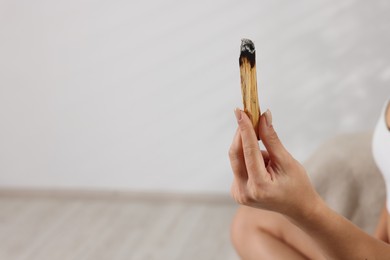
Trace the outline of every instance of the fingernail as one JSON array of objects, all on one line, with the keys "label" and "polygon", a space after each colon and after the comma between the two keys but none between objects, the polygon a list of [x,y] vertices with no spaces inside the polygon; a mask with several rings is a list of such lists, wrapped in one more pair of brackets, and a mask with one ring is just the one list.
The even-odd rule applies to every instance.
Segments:
[{"label": "fingernail", "polygon": [[267,110],[264,114],[266,121],[267,128],[268,127],[272,126],[272,115],[269,109],[267,109]]},{"label": "fingernail", "polygon": [[236,117],[237,121],[240,121],[242,116],[241,114],[241,110],[239,108],[235,108],[234,112]]}]

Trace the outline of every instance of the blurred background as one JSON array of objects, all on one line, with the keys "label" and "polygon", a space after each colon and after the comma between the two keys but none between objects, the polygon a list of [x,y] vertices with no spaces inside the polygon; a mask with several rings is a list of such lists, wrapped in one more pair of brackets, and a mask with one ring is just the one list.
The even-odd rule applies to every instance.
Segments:
[{"label": "blurred background", "polygon": [[[228,228],[236,206],[228,198],[232,177],[227,152],[236,128],[233,108],[242,107],[238,58],[241,37],[252,39],[256,45],[259,95],[262,112],[268,108],[272,111],[276,130],[291,153],[300,161],[305,161],[321,143],[337,134],[370,130],[374,127],[384,102],[390,94],[390,16],[390,3],[384,0],[370,1],[357,0],[239,1],[231,0],[201,1],[125,1],[121,0],[105,1],[72,0],[68,1],[15,1],[1,0],[0,5],[0,180],[1,242],[4,246],[0,253],[5,259],[193,259],[227,259],[236,257],[229,243]],[[137,222],[132,217],[145,221],[145,216],[166,216],[157,226]],[[119,214],[123,220],[135,223],[133,227],[119,225],[107,231]],[[102,229],[106,238],[118,237],[106,249],[107,241],[100,237]],[[85,222],[77,225],[90,227],[84,234],[74,222],[84,218]],[[57,229],[62,225],[68,226],[65,240]],[[188,240],[189,230],[198,230],[195,240]],[[203,225],[207,220],[214,218],[216,224]],[[47,249],[50,243],[59,255]],[[188,222],[196,213],[199,218]],[[89,242],[99,236],[99,241]],[[162,199],[168,206],[163,208]],[[117,236],[121,230],[123,237]]]}]

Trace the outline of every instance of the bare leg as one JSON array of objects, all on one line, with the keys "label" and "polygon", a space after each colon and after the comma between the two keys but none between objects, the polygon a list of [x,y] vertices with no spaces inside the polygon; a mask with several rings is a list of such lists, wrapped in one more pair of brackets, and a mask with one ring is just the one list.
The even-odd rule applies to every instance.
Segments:
[{"label": "bare leg", "polygon": [[324,259],[315,243],[302,231],[290,222],[283,216],[277,213],[241,206],[238,210],[233,222],[231,231],[232,241],[235,248],[240,257],[245,260],[257,259],[312,259],[317,260]]}]

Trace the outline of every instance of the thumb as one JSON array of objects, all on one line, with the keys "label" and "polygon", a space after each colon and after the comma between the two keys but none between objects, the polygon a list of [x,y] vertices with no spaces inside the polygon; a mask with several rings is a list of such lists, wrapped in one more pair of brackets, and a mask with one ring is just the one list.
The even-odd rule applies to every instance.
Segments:
[{"label": "thumb", "polygon": [[259,136],[263,143],[269,154],[270,159],[276,163],[281,163],[286,160],[286,156],[289,157],[290,155],[281,142],[278,136],[273,127],[272,122],[272,113],[268,110],[262,114],[260,118],[259,129]]}]

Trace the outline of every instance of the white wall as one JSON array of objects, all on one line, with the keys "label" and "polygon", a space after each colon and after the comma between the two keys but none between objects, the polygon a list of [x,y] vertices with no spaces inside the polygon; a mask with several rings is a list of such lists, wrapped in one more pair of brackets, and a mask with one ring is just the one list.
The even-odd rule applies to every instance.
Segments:
[{"label": "white wall", "polygon": [[262,110],[269,108],[273,111],[275,127],[291,152],[300,160],[305,159],[319,143],[337,133],[371,129],[375,124],[380,107],[390,93],[390,33],[389,1],[286,1],[236,1],[232,0],[166,1],[129,1],[119,0],[95,2],[86,0],[54,1],[0,1],[0,187],[90,188],[200,192],[229,192],[231,174],[227,153],[236,126],[233,113],[234,107],[241,106],[238,63],[240,39],[245,36],[253,39],[257,46],[259,90]]}]

